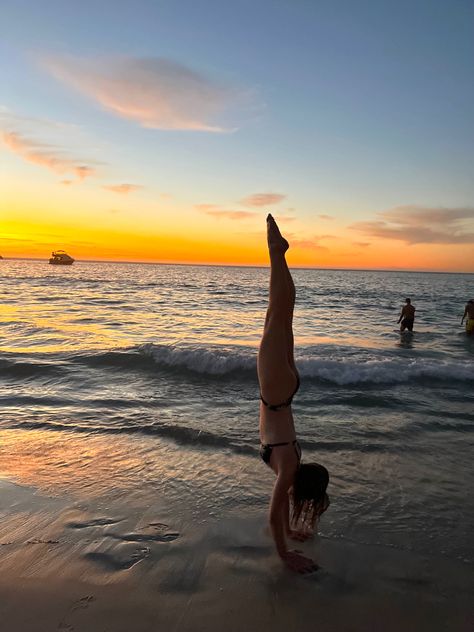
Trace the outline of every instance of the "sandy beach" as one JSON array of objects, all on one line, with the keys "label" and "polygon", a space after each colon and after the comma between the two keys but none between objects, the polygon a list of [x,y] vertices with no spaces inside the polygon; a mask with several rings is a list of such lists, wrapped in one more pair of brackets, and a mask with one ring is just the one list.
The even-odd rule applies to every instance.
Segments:
[{"label": "sandy beach", "polygon": [[463,632],[471,629],[474,619],[469,597],[473,588],[470,566],[436,557],[424,557],[384,547],[365,546],[319,538],[301,547],[317,559],[322,568],[310,577],[298,577],[284,570],[275,556],[265,529],[264,517],[253,519],[229,517],[206,528],[182,528],[179,517],[170,515],[165,508],[130,512],[125,497],[122,506],[70,501],[66,498],[46,497],[34,489],[1,480],[0,577],[0,614],[3,630],[10,632],[121,632],[161,630],[188,632],[211,630],[346,631],[429,631]]}]

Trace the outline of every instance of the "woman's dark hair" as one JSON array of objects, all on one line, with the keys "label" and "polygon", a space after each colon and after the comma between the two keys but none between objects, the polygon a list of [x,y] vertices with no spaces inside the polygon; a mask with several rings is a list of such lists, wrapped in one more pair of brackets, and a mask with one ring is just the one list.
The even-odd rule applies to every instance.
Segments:
[{"label": "woman's dark hair", "polygon": [[325,467],[316,463],[301,464],[296,474],[292,492],[292,522],[295,526],[299,521],[312,527],[317,519],[329,506],[330,502],[326,491],[329,480],[329,473]]}]

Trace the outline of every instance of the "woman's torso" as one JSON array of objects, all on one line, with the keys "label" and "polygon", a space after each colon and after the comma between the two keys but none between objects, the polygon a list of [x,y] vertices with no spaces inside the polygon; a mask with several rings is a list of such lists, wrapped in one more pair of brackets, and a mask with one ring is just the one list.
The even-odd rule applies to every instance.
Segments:
[{"label": "woman's torso", "polygon": [[281,410],[275,411],[270,410],[260,401],[260,422],[259,426],[260,432],[260,439],[262,444],[270,444],[287,442],[291,442],[295,440],[296,436],[291,406],[289,406]]}]

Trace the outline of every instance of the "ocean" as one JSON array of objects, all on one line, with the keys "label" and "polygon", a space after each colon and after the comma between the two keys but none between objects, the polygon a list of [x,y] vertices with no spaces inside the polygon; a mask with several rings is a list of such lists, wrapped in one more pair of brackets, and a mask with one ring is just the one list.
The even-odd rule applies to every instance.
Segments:
[{"label": "ocean", "polygon": [[[98,503],[125,502],[131,507],[150,507],[158,497],[187,523],[212,524],[266,513],[273,475],[258,458],[258,386],[256,376],[256,354],[265,313],[268,290],[268,268],[76,262],[72,267],[54,267],[39,261],[4,260],[0,262],[0,475],[52,497],[66,493],[77,499],[94,497]],[[402,272],[294,269],[297,296],[294,324],[297,363],[302,384],[292,406],[304,461],[318,460],[329,469],[331,507],[321,520],[322,537],[371,544],[472,563],[474,520],[472,455],[474,420],[474,343],[459,325],[466,301],[474,295],[474,275]],[[414,333],[401,335],[396,323],[404,297],[409,296],[417,309]]]}]

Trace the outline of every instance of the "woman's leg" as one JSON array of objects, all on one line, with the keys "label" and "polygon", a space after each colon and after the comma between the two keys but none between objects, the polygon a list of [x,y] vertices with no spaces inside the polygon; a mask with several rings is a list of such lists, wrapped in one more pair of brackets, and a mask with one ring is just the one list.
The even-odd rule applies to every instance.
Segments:
[{"label": "woman's leg", "polygon": [[273,217],[269,215],[267,219],[268,243],[271,264],[269,302],[262,339],[259,351],[257,367],[261,393],[263,397],[268,403],[276,405],[288,399],[294,391],[297,383],[297,375],[293,355],[293,341],[292,322],[295,297],[295,288],[285,258],[285,253],[288,248],[288,242],[282,237]]}]

